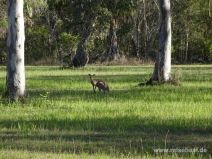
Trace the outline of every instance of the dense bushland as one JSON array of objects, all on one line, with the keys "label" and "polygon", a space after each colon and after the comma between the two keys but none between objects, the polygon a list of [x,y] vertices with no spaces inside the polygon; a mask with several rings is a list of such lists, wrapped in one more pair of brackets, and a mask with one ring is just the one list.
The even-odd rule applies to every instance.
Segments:
[{"label": "dense bushland", "polygon": [[[108,43],[111,37],[110,32],[111,28],[116,33],[118,46],[117,50],[118,56],[127,59],[131,58],[142,59],[143,61],[154,60],[158,50],[158,37],[159,17],[158,2],[153,0],[149,1],[132,0],[120,1],[67,1],[63,0],[53,1],[49,1],[37,0],[39,1],[25,0],[25,7],[26,43],[26,64],[60,64],[69,65],[75,54],[79,50],[89,56],[90,63],[101,62],[106,61],[108,54]],[[212,57],[211,20],[210,1],[200,1],[196,0],[182,1],[174,1],[172,3],[173,38],[172,61],[176,63],[202,62],[201,63],[211,62]],[[6,60],[6,31],[7,27],[6,10],[6,1],[0,1],[0,63],[4,64]],[[115,25],[111,26],[113,21]]]}]

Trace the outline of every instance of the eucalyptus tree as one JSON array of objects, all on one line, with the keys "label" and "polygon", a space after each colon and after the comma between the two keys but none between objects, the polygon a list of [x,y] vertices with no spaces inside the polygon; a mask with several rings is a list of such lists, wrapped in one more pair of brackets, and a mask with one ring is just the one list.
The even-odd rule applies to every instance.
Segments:
[{"label": "eucalyptus tree", "polygon": [[110,20],[110,25],[108,34],[107,39],[107,47],[104,57],[105,55],[105,59],[110,61],[118,59],[119,55],[118,48],[118,41],[117,33],[120,28],[119,27],[119,20],[127,17],[127,15],[131,14],[136,7],[137,3],[137,0],[124,0],[126,1],[120,0],[106,0],[108,1],[104,1],[103,4],[111,13]]},{"label": "eucalyptus tree", "polygon": [[6,94],[9,98],[12,101],[16,101],[23,98],[25,95],[25,77],[24,56],[24,46],[25,40],[24,19],[24,14],[23,12],[24,0],[9,0],[7,1],[8,9],[8,36],[7,41],[8,57],[7,55],[8,61],[7,66],[6,87]]},{"label": "eucalyptus tree", "polygon": [[152,0],[148,1],[144,0],[138,0],[137,3],[137,7],[138,8],[134,9],[134,14],[132,15],[133,21],[133,28],[131,32],[132,37],[132,41],[134,48],[134,53],[137,57],[142,58],[148,59],[152,54],[155,50],[157,40],[156,40],[158,33],[158,25],[159,19],[158,21],[159,13],[159,8],[158,1],[156,0]]},{"label": "eucalyptus tree", "polygon": [[171,42],[172,38],[171,21],[171,9],[170,0],[160,0],[159,2],[161,17],[160,15],[160,20],[159,39],[159,50],[157,56],[157,62],[156,60],[154,71],[152,76],[149,82],[151,83],[154,81],[156,81],[160,83],[169,81],[171,78]]},{"label": "eucalyptus tree", "polygon": [[208,14],[210,18],[211,16],[211,0],[208,0]]},{"label": "eucalyptus tree", "polygon": [[86,45],[89,38],[93,30],[93,26],[96,16],[95,9],[97,3],[94,1],[78,1],[72,3],[72,13],[75,18],[74,19],[74,23],[78,26],[74,28],[78,31],[80,38],[80,39],[77,46],[76,52],[72,60],[72,63],[74,67],[81,67],[85,66],[88,62],[89,61],[89,57],[86,50]]},{"label": "eucalyptus tree", "polygon": [[87,43],[90,37],[94,31],[96,22],[101,15],[104,14],[102,5],[102,1],[96,0],[92,0],[86,1],[82,0],[74,1],[59,0],[55,2],[49,0],[48,3],[50,7],[50,9],[55,9],[59,17],[63,22],[63,28],[66,32],[78,37],[78,42],[75,54],[72,59],[72,66],[77,67],[81,67],[85,66],[88,62],[89,58],[88,59]]}]

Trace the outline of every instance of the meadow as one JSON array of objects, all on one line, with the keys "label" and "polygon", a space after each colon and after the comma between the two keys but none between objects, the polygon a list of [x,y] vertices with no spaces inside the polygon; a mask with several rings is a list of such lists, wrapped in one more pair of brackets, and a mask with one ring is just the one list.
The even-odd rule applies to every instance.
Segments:
[{"label": "meadow", "polygon": [[[149,79],[153,69],[151,65],[135,66],[92,66],[94,65],[79,69],[60,69],[59,67],[37,66],[30,66],[26,67],[27,86],[27,100],[23,103],[7,103],[4,98],[0,100],[0,158],[107,158],[197,158],[212,158],[212,65],[179,65],[173,66],[173,73],[180,77],[181,83],[177,86],[168,84],[153,86],[145,86],[139,87],[138,84]],[[103,79],[108,82],[110,89],[110,93],[93,93],[88,74],[97,74],[97,79]],[[3,92],[5,88],[5,67],[0,67],[0,91]],[[155,152],[164,149],[170,152]],[[191,151],[189,152],[179,152],[181,151]]]}]

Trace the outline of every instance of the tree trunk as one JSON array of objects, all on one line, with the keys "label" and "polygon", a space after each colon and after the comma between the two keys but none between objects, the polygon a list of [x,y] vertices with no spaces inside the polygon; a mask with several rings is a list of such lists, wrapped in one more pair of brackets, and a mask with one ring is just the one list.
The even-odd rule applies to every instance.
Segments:
[{"label": "tree trunk", "polygon": [[209,5],[208,3],[209,10],[208,8],[209,13],[209,17],[212,17],[211,14],[211,0],[208,0]]},{"label": "tree trunk", "polygon": [[25,77],[24,56],[24,50],[25,34],[24,25],[23,4],[24,4],[23,0],[8,0],[8,37],[7,41],[8,55],[7,73],[6,80],[6,87],[7,89],[6,94],[9,98],[12,101],[16,101],[23,98],[25,94]]},{"label": "tree trunk", "polygon": [[143,7],[144,5],[143,9],[143,13],[144,27],[144,56],[146,60],[148,58],[147,43],[148,39],[147,41],[148,37],[147,38],[148,34],[148,26],[146,16],[146,4],[145,0],[143,0]]},{"label": "tree trunk", "polygon": [[184,60],[185,55],[184,57],[185,49],[185,42],[184,33],[182,30],[180,37],[180,41],[179,54],[179,60],[181,64],[182,62],[183,64]]},{"label": "tree trunk", "polygon": [[157,60],[155,66],[153,74],[150,80],[152,81],[156,81],[160,83],[169,81],[171,78],[171,35],[172,37],[171,30],[171,17],[170,0],[160,0],[160,6],[161,18],[159,34],[159,48],[160,46],[159,52],[157,56]]},{"label": "tree trunk", "polygon": [[141,37],[141,20],[142,22],[141,13],[142,15],[141,10],[141,5],[139,8],[139,12],[137,14],[136,18],[134,20],[134,24],[131,40],[131,44],[133,45],[132,54],[138,58],[140,58],[141,54],[141,41],[140,43],[141,39],[140,41]]},{"label": "tree trunk", "polygon": [[88,26],[83,33],[80,41],[78,44],[75,56],[73,57],[72,64],[75,67],[83,67],[88,63],[89,59],[89,58],[86,52],[86,48],[85,46],[88,39],[91,33],[91,26]]},{"label": "tree trunk", "polygon": [[[189,29],[188,28],[186,29],[186,48],[185,48],[185,58],[184,61],[186,63],[188,62],[188,49],[189,49]],[[188,27],[188,26],[187,26]]]},{"label": "tree trunk", "polygon": [[110,28],[108,38],[108,44],[107,48],[106,55],[105,59],[109,61],[117,60],[119,58],[118,49],[117,34],[117,22],[115,18],[113,18],[110,24]]}]

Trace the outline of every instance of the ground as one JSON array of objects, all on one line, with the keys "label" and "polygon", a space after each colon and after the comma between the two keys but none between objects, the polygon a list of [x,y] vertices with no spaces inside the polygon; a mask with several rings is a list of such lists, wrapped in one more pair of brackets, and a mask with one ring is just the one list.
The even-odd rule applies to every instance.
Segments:
[{"label": "ground", "polygon": [[[26,67],[27,85],[27,98],[25,103],[9,104],[4,99],[0,99],[0,158],[118,158],[153,158],[157,157],[178,158],[182,157],[193,158],[197,157],[202,158],[207,157],[211,157],[212,147],[212,65],[179,65],[173,67],[173,73],[181,80],[181,84],[177,86],[172,85],[148,86],[137,87],[138,84],[149,79],[154,67],[150,66],[90,66],[80,69],[61,69],[58,67],[48,67],[34,66]],[[96,78],[106,80],[110,87],[110,92],[107,94],[97,92],[96,94],[92,92],[92,87],[89,81],[88,73],[96,74]],[[3,93],[5,85],[5,67],[0,67],[0,89]],[[155,152],[158,151],[169,151],[169,153],[165,152]],[[192,151],[188,153],[178,151]]]}]

